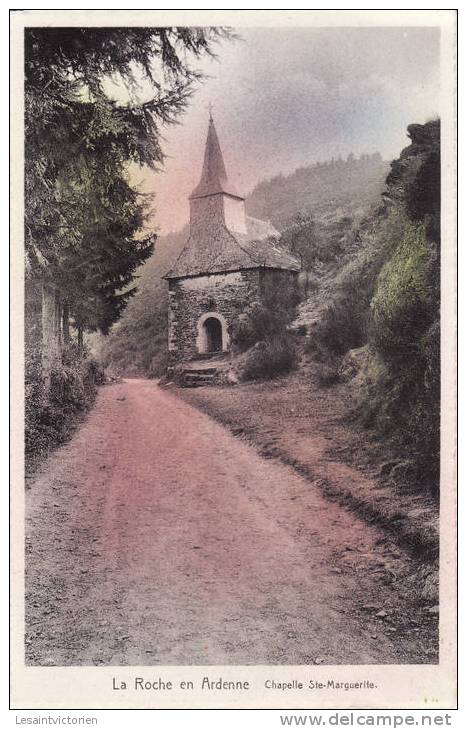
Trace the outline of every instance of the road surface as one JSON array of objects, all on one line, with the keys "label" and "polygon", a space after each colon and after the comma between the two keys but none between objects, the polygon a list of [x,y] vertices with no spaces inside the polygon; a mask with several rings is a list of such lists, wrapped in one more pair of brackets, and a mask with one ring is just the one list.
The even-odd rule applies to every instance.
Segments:
[{"label": "road surface", "polygon": [[152,380],[130,380],[100,388],[96,405],[72,440],[53,454],[34,477],[27,491],[26,524],[26,662],[30,665],[283,664],[342,664],[434,662],[433,629],[423,617],[427,613],[410,603],[408,587],[416,566],[377,528],[367,524],[345,508],[324,498],[314,486],[285,465],[261,458],[253,448]]}]

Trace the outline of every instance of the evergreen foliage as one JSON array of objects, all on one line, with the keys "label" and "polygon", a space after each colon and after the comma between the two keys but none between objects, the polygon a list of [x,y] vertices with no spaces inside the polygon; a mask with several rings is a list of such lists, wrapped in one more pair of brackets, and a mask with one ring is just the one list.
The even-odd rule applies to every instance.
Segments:
[{"label": "evergreen foliage", "polygon": [[[134,292],[130,287],[135,271],[152,253],[155,236],[141,234],[146,212],[144,198],[128,183],[128,164],[156,166],[162,163],[163,155],[160,144],[160,126],[174,122],[187,103],[199,74],[190,67],[190,60],[212,52],[213,42],[229,35],[227,31],[210,28],[26,28],[25,33],[25,131],[26,139],[25,230],[26,250],[30,276],[53,281],[58,287],[78,329],[107,331],[120,315]],[[126,101],[114,100],[109,90],[112,80],[127,88]],[[150,98],[140,101],[143,83],[150,92]]]},{"label": "evergreen foliage", "polygon": [[270,220],[277,229],[282,231],[294,224],[299,220],[306,221],[311,215],[315,220],[317,238],[321,238],[321,223],[326,224],[327,220],[340,219],[346,216],[359,217],[373,204],[383,190],[384,179],[387,174],[387,164],[378,152],[372,155],[364,154],[357,158],[349,155],[348,160],[339,159],[310,165],[299,168],[290,175],[279,175],[259,183],[253,190],[246,203],[248,213],[263,220]]},{"label": "evergreen foliage", "polygon": [[161,376],[165,371],[167,363],[167,309],[168,303],[167,282],[161,278],[168,272],[174,259],[178,254],[186,241],[188,231],[177,232],[158,238],[155,251],[146,264],[137,271],[138,281],[138,293],[130,302],[122,317],[113,326],[108,336],[98,338],[95,345],[104,364],[115,374]]}]

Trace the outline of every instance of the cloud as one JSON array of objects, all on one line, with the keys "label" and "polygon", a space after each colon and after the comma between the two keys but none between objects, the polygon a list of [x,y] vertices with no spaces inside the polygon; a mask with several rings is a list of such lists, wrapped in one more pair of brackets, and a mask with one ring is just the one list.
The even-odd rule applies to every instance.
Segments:
[{"label": "cloud", "polygon": [[157,192],[158,219],[163,229],[177,229],[184,225],[188,216],[187,198],[200,173],[207,123],[207,104],[214,102],[214,115],[229,172],[241,189],[250,189],[260,179],[282,171],[286,173],[300,166],[342,154],[379,151],[387,158],[395,157],[406,143],[406,128],[409,123],[422,122],[437,114],[439,89],[439,31],[435,28],[332,28],[241,29],[242,41],[225,44],[218,50],[219,62],[204,61],[201,67],[210,77],[196,92],[190,107],[178,126],[167,130],[166,152],[169,156],[164,172],[147,180],[147,187]]}]

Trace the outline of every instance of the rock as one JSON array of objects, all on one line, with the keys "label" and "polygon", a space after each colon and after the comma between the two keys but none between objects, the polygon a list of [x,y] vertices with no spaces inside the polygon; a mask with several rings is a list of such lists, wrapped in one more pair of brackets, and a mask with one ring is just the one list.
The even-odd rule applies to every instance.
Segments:
[{"label": "rock", "polygon": [[428,612],[431,614],[439,614],[439,605],[435,605],[428,609]]},{"label": "rock", "polygon": [[325,659],[321,657],[317,657],[314,662],[318,665],[324,663]]},{"label": "rock", "polygon": [[376,617],[384,619],[384,618],[388,617],[388,613],[384,610],[380,610],[380,611],[376,613]]},{"label": "rock", "polygon": [[361,610],[367,611],[371,611],[378,610],[379,608],[379,606],[374,604],[367,604],[361,606]]},{"label": "rock", "polygon": [[229,369],[226,376],[226,380],[228,384],[234,385],[238,384],[239,380],[238,376],[236,375],[234,371],[230,370]]},{"label": "rock", "polygon": [[367,346],[356,349],[350,350],[343,359],[338,369],[339,378],[344,381],[347,381],[353,378],[360,370],[364,364],[368,356],[368,349]]}]

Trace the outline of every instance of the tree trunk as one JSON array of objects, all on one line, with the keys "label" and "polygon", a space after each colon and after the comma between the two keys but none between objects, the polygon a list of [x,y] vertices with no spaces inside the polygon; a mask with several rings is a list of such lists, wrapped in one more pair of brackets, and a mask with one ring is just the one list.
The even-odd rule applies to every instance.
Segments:
[{"label": "tree trunk", "polygon": [[60,320],[57,321],[57,315],[59,311],[58,298],[55,287],[49,284],[42,284],[42,369],[44,381],[44,394],[46,398],[50,388],[50,378],[52,370],[59,360],[61,351],[60,340]]},{"label": "tree trunk", "polygon": [[62,334],[62,303],[59,294],[57,290],[55,290],[55,333],[57,345],[58,353],[61,354],[63,341]]},{"label": "tree trunk", "polygon": [[69,305],[67,301],[63,302],[62,315],[62,322],[63,342],[65,346],[69,344],[70,340],[69,312]]},{"label": "tree trunk", "polygon": [[78,347],[80,352],[82,352],[83,348],[83,331],[82,327],[78,327]]}]

